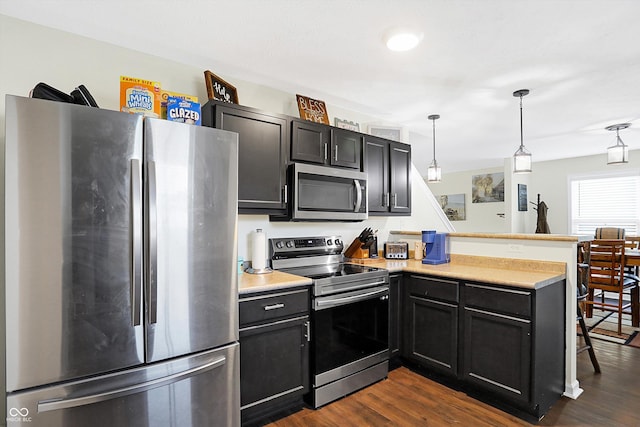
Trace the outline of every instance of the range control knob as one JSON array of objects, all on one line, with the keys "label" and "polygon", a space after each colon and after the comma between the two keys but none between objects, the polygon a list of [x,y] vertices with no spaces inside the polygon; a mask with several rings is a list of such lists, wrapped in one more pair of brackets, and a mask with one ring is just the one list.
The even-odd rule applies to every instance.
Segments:
[{"label": "range control knob", "polygon": [[281,241],[277,241],[276,244],[276,248],[281,249],[284,247],[283,242]]},{"label": "range control knob", "polygon": [[339,239],[335,239],[335,245],[337,246],[341,245],[341,241]]},{"label": "range control knob", "polygon": [[332,241],[331,239],[327,239],[326,244],[329,246],[331,246],[333,242]]},{"label": "range control knob", "polygon": [[286,244],[287,248],[293,248],[294,244],[293,245],[293,241],[287,241]]}]

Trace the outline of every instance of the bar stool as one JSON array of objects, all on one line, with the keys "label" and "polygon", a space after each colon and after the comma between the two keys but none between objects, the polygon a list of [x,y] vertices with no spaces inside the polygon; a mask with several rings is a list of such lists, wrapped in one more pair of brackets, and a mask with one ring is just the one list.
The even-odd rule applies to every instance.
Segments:
[{"label": "bar stool", "polygon": [[584,318],[581,306],[587,298],[588,290],[589,265],[590,253],[590,242],[578,242],[577,287],[577,318],[585,344],[584,346],[577,348],[577,355],[588,350],[590,359],[596,373],[601,372],[599,364],[596,357]]}]

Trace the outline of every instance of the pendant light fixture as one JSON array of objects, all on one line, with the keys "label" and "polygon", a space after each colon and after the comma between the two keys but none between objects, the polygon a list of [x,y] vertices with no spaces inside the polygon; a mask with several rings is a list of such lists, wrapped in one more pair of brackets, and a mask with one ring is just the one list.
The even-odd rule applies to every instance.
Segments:
[{"label": "pendant light fixture", "polygon": [[632,124],[628,123],[620,123],[622,124],[617,124],[606,127],[605,129],[609,131],[616,131],[616,144],[607,148],[607,155],[608,159],[607,164],[611,165],[628,163],[628,146],[624,144],[619,135],[619,130],[628,128]]},{"label": "pendant light fixture", "polygon": [[514,173],[531,173],[532,158],[531,153],[528,152],[524,146],[523,141],[523,125],[522,102],[522,97],[528,95],[530,91],[527,89],[521,89],[514,92],[512,96],[520,98],[520,146],[513,156],[514,169],[513,170]]},{"label": "pendant light fixture", "polygon": [[436,159],[436,149],[435,126],[435,120],[439,119],[440,115],[435,114],[433,115],[429,115],[427,119],[432,120],[433,124],[433,159],[427,170],[427,182],[441,182],[441,169],[438,165]]}]

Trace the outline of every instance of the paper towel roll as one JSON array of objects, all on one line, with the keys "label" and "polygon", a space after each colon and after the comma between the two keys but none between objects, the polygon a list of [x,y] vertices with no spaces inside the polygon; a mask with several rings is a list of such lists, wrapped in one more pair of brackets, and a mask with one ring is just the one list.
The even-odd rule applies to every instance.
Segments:
[{"label": "paper towel roll", "polygon": [[252,236],[252,266],[253,270],[264,270],[266,267],[266,236],[261,229],[256,229]]}]

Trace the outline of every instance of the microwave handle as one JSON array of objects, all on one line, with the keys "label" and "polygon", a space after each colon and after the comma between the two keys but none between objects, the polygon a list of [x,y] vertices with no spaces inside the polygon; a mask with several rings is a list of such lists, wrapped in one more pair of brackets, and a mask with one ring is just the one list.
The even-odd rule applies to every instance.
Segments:
[{"label": "microwave handle", "polygon": [[361,185],[358,179],[354,179],[354,184],[356,188],[357,194],[356,202],[354,212],[359,212],[362,202],[362,190]]}]

